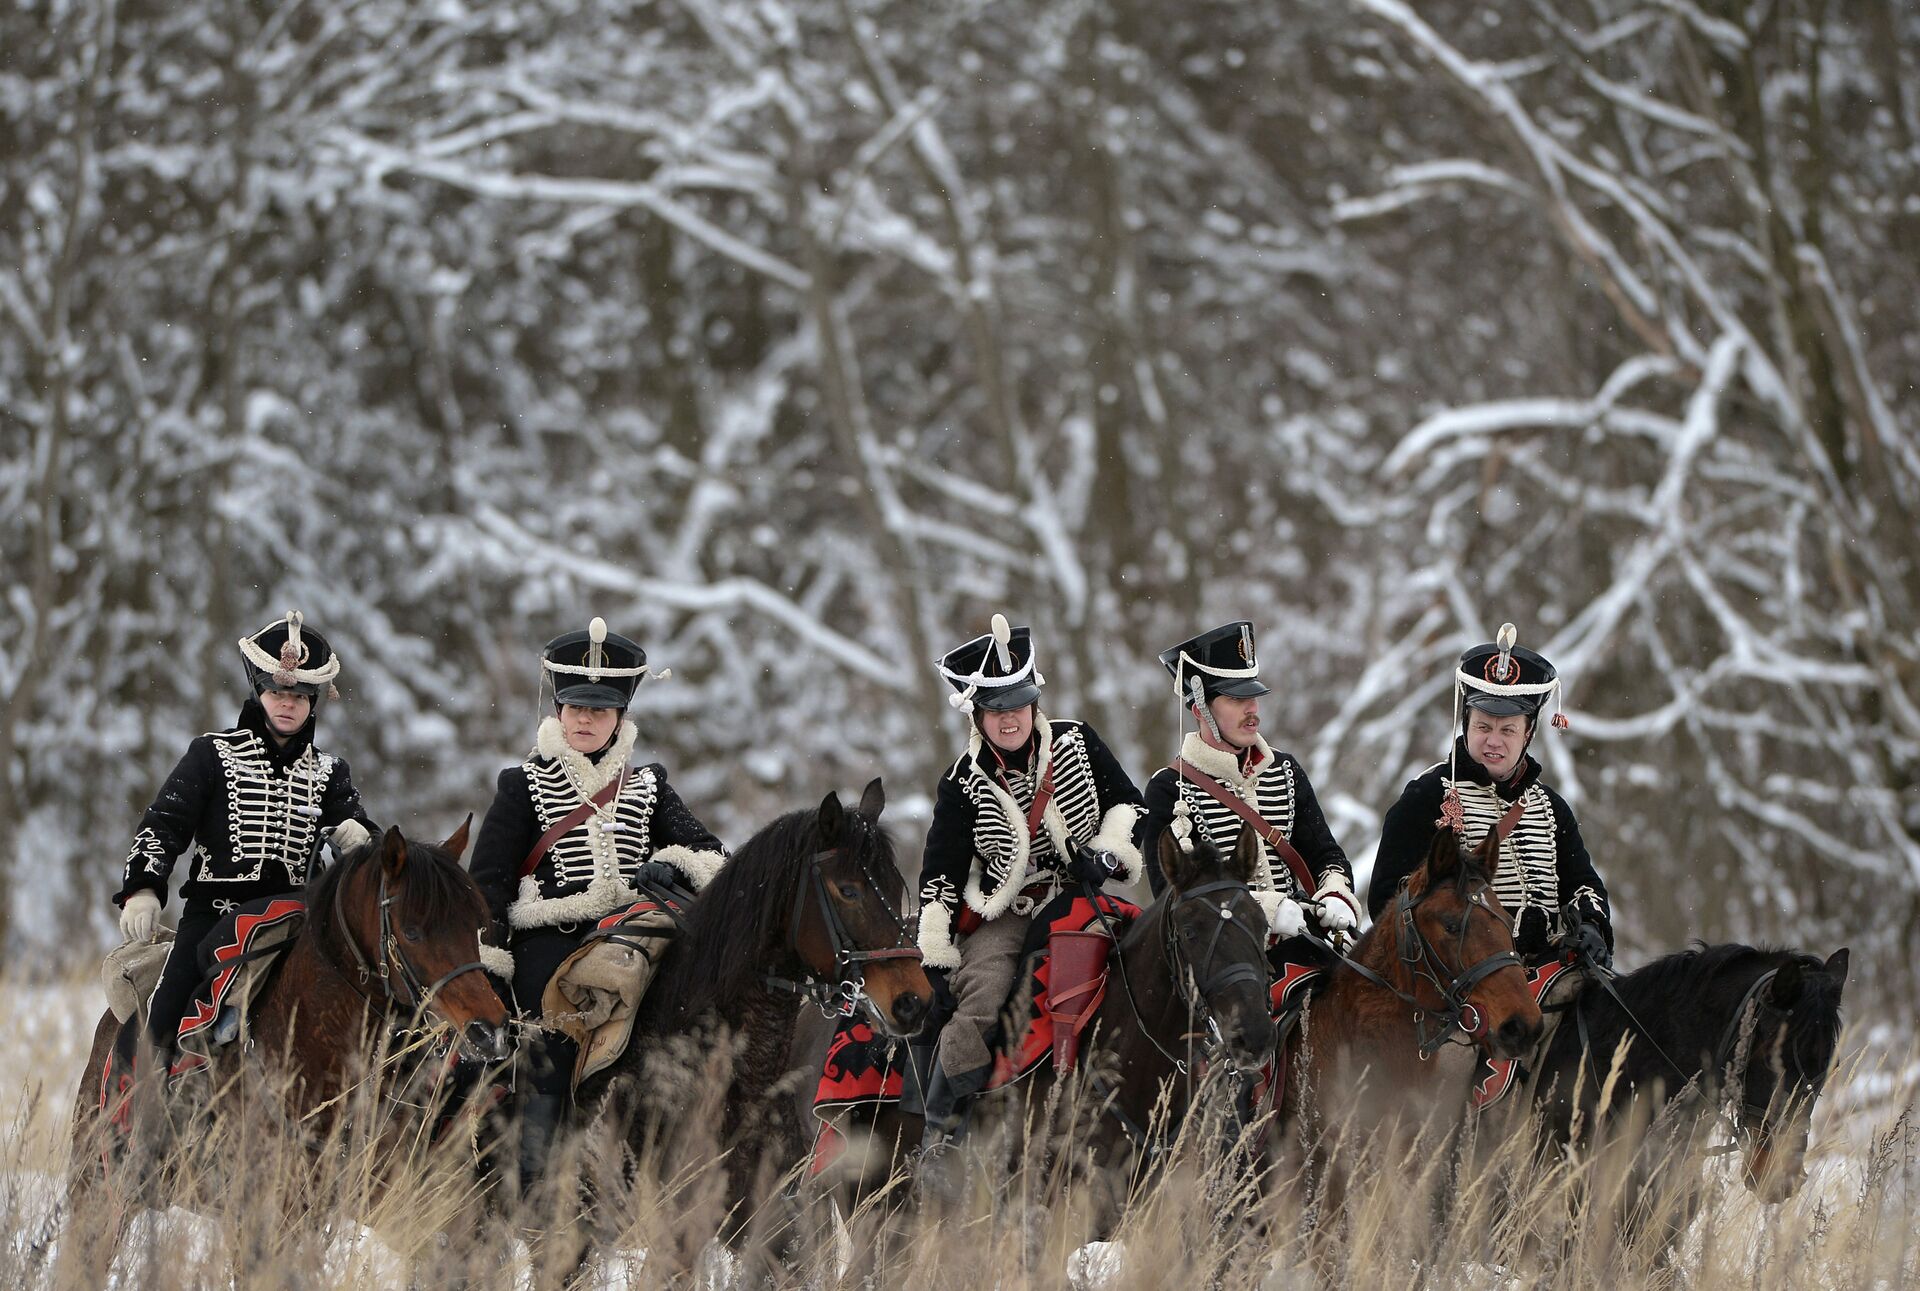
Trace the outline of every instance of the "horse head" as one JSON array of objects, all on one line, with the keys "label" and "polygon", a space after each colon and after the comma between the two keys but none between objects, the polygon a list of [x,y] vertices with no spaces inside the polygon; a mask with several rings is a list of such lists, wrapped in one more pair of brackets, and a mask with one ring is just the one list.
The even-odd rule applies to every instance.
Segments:
[{"label": "horse head", "polygon": [[[1192,853],[1182,851],[1171,829],[1161,832],[1158,859],[1168,885],[1159,902],[1168,962],[1177,990],[1186,993],[1190,1013],[1197,1002],[1233,1064],[1243,1072],[1257,1071],[1272,1058],[1275,1041],[1269,990],[1271,970],[1265,954],[1268,920],[1249,889],[1259,861],[1259,841],[1251,829],[1243,829],[1232,853],[1224,856],[1212,842],[1197,832],[1191,836]],[[1142,918],[1137,926],[1144,928],[1152,922]]]},{"label": "horse head", "polygon": [[835,793],[828,792],[813,818],[810,874],[801,881],[790,938],[795,951],[815,979],[838,984],[844,993],[857,984],[883,1030],[898,1037],[917,1034],[929,1013],[933,995],[913,936],[901,912],[906,889],[888,836],[878,824],[886,799],[880,778],[868,783],[855,810],[846,810]]},{"label": "horse head", "polygon": [[313,916],[327,920],[345,972],[371,1004],[418,1018],[430,1012],[451,1026],[468,1056],[495,1062],[508,1056],[507,1011],[479,965],[479,936],[489,917],[484,899],[459,861],[468,843],[470,816],[442,846],[408,842],[397,827],[337,867],[328,890],[311,904]]},{"label": "horse head", "polygon": [[1420,1009],[1452,1022],[1495,1057],[1513,1058],[1527,1051],[1538,1038],[1544,1022],[1512,943],[1512,923],[1490,881],[1499,860],[1499,839],[1493,831],[1475,852],[1463,849],[1452,829],[1438,829],[1425,862],[1408,877],[1394,905],[1400,962],[1412,979],[1410,992]]},{"label": "horse head", "polygon": [[[1843,947],[1823,962],[1813,955],[1795,955],[1778,968],[1750,1003],[1751,1031],[1741,1093],[1740,1127],[1744,1146],[1744,1180],[1763,1202],[1774,1203],[1791,1198],[1805,1178],[1805,1160],[1813,1107],[1835,1060],[1840,1028],[1840,1004],[1849,964],[1849,951]],[[1745,1017],[1736,1019],[1736,1026],[1746,1027]]]}]

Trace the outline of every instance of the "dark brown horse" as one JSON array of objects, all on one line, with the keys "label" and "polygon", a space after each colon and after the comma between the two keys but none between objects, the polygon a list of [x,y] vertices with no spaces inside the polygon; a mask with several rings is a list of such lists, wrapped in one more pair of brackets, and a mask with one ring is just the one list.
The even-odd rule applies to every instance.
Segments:
[{"label": "dark brown horse", "polygon": [[624,1127],[630,1158],[677,1170],[687,1155],[725,1151],[730,1238],[758,1216],[776,1180],[798,1160],[805,1147],[791,1097],[777,1096],[776,1086],[788,1076],[797,1012],[808,998],[828,1008],[863,1009],[886,1034],[907,1037],[919,1031],[933,993],[901,911],[906,889],[890,839],[878,823],[886,798],[876,778],[850,813],[831,792],[816,809],[792,812],[767,825],[742,845],[693,903],[636,1016],[632,1042],[620,1059],[580,1088],[578,1104]]},{"label": "dark brown horse", "polygon": [[[1188,1117],[1208,1069],[1234,1071],[1249,1079],[1271,1059],[1275,1039],[1268,991],[1267,922],[1249,887],[1259,855],[1258,839],[1248,829],[1229,855],[1198,835],[1191,855],[1180,850],[1171,831],[1162,833],[1159,857],[1167,888],[1122,934],[1080,1063],[1098,1112],[1073,1118],[1073,1108],[1054,1108],[1073,1122],[1074,1155],[1095,1167],[1100,1228],[1117,1219],[1119,1202],[1144,1178]],[[861,1148],[835,1167],[834,1174],[851,1187],[842,1209],[850,1214],[862,1194],[891,1177],[909,1148],[921,1140],[922,1118],[887,1104],[872,1116],[872,1127],[849,1134]],[[1047,1063],[1011,1093],[984,1097],[1028,1118],[1054,1104],[1055,1072]],[[1032,1125],[1015,1142],[1031,1142]]]},{"label": "dark brown horse", "polygon": [[1825,959],[1795,951],[1727,944],[1702,946],[1663,957],[1627,975],[1585,983],[1536,1064],[1531,1087],[1538,1132],[1549,1146],[1577,1144],[1589,1152],[1614,1153],[1621,1170],[1616,1230],[1631,1240],[1650,1238],[1664,1249],[1686,1229],[1698,1202],[1699,1161],[1724,1122],[1743,1156],[1743,1180],[1763,1203],[1784,1202],[1802,1183],[1812,1113],[1836,1057],[1849,955],[1844,948]]},{"label": "dark brown horse", "polygon": [[1503,1058],[1521,1056],[1540,1034],[1543,1020],[1513,946],[1510,920],[1490,883],[1499,841],[1492,834],[1478,852],[1464,852],[1451,829],[1440,829],[1423,864],[1404,881],[1386,917],[1360,937],[1307,1014],[1302,1061],[1290,1065],[1280,1121],[1289,1140],[1305,1151],[1325,1212],[1337,1215],[1354,1161],[1372,1151],[1399,1169],[1421,1152],[1443,1152],[1464,1116],[1477,1052]]},{"label": "dark brown horse", "polygon": [[[255,1086],[274,1107],[267,1124],[299,1127],[308,1141],[326,1139],[344,1112],[369,1105],[363,1085],[371,1058],[394,1034],[427,1025],[450,1027],[463,1054],[490,1062],[505,1057],[507,1013],[478,964],[479,934],[486,921],[485,903],[458,860],[468,841],[465,823],[440,847],[407,842],[397,828],[315,877],[305,891],[306,919],[248,1013],[259,1082],[239,1082],[216,1063],[222,1098],[248,1096]],[[169,1122],[159,1074],[145,1075],[131,1087],[105,1087],[118,1021],[110,1011],[101,1017],[76,1096],[70,1213],[77,1218],[102,1196],[103,1164],[116,1186],[123,1174],[148,1189],[167,1178],[144,1161],[133,1171],[117,1170],[102,1153],[120,1140],[106,1123],[111,1116],[127,1121],[139,1146],[171,1153],[174,1145],[162,1128]],[[133,1200],[115,1187],[109,1216],[91,1232],[94,1258],[110,1258]],[[154,1066],[151,1054],[142,1054],[142,1071]],[[160,1205],[173,1198],[148,1195]],[[392,1130],[405,1133],[404,1117]]]}]

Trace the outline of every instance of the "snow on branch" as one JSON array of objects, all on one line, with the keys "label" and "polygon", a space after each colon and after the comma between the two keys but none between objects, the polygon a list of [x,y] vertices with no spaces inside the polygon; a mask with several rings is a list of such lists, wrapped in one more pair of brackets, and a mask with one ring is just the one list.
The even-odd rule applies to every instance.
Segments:
[{"label": "snow on branch", "polygon": [[910,693],[914,683],[904,670],[818,620],[788,598],[759,582],[738,576],[707,583],[683,583],[637,575],[611,561],[570,550],[536,536],[494,508],[486,505],[475,510],[472,521],[485,533],[508,544],[530,576],[538,563],[543,573],[630,596],[635,600],[686,612],[744,608],[764,615],[793,632],[801,641],[853,671],[891,690]]},{"label": "snow on branch", "polygon": [[802,293],[807,289],[809,277],[797,267],[717,226],[677,202],[656,182],[641,183],[603,179],[582,179],[488,171],[406,152],[344,130],[333,130],[326,137],[355,157],[369,164],[372,180],[393,171],[413,174],[484,196],[508,200],[644,209],[717,252],[766,277]]},{"label": "snow on branch", "polygon": [[1675,360],[1659,355],[1639,355],[1619,365],[1593,399],[1584,401],[1546,398],[1508,400],[1446,410],[1423,421],[1401,440],[1380,467],[1380,475],[1390,477],[1404,470],[1414,460],[1446,441],[1507,431],[1553,428],[1584,428],[1603,418],[1623,396],[1647,380],[1676,375],[1682,368]]}]

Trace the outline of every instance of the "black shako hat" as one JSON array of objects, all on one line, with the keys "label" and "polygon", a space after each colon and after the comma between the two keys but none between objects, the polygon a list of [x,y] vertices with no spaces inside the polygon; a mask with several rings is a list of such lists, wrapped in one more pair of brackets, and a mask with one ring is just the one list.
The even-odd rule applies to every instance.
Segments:
[{"label": "black shako hat", "polygon": [[340,661],[321,632],[306,626],[300,610],[288,610],[285,615],[237,642],[250,686],[256,697],[271,689],[307,695],[317,705],[322,698],[338,698],[333,683],[340,670]]},{"label": "black shako hat", "polygon": [[[624,635],[609,632],[603,619],[595,616],[587,629],[567,632],[549,641],[542,652],[542,669],[553,690],[556,704],[587,708],[627,709],[639,684],[650,672],[644,650]],[[653,675],[663,678],[671,674],[662,672]]]},{"label": "black shako hat", "polygon": [[1513,624],[1503,624],[1496,641],[1473,646],[1461,655],[1455,674],[1463,708],[1500,716],[1523,715],[1536,718],[1559,684],[1555,667],[1538,653],[1515,644],[1517,634]]},{"label": "black shako hat", "polygon": [[990,632],[955,647],[936,661],[936,667],[956,693],[949,696],[949,704],[960,712],[971,713],[976,707],[993,711],[1016,709],[1037,701],[1045,679],[1036,669],[1030,627],[1010,627],[1004,615],[997,613],[992,618]]},{"label": "black shako hat", "polygon": [[1210,629],[1160,653],[1157,657],[1174,679],[1176,693],[1184,703],[1193,703],[1192,682],[1199,681],[1205,701],[1220,696],[1248,699],[1269,693],[1269,688],[1258,679],[1258,662],[1252,623],[1241,620]]}]

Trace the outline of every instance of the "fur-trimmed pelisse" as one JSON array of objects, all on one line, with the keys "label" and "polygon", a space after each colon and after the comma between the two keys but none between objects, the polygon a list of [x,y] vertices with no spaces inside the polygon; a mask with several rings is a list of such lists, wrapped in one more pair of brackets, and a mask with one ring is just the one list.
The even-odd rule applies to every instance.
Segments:
[{"label": "fur-trimmed pelisse", "polygon": [[[672,865],[696,892],[703,888],[727,861],[723,853],[679,846],[650,847],[654,803],[661,784],[652,766],[637,768],[605,812],[591,815],[554,846],[543,866],[520,879],[507,921],[515,928],[541,927],[593,919],[641,899],[642,893],[631,884],[639,866],[652,860]],[[551,717],[542,722],[527,766],[529,787],[544,822],[555,821],[611,784],[628,765],[639,733],[633,723],[623,721],[610,748],[596,761],[568,746],[559,720]],[[584,886],[575,887],[568,875],[590,860],[590,877]],[[565,786],[557,784],[541,761],[563,774]],[[643,843],[622,850],[621,842],[637,835]],[[555,883],[574,890],[548,895]]]}]

